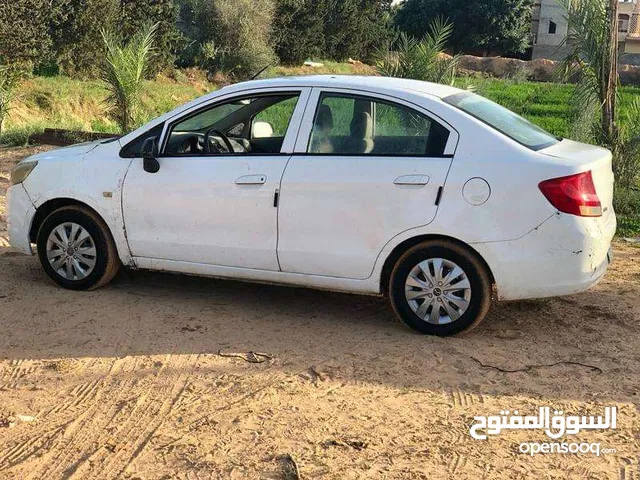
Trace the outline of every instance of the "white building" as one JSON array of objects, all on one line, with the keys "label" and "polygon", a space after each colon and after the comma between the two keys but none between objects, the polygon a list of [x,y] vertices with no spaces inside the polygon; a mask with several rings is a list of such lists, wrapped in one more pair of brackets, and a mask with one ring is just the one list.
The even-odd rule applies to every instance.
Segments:
[{"label": "white building", "polygon": [[[558,60],[566,56],[568,49],[563,43],[568,31],[566,15],[566,11],[557,0],[541,0],[534,4],[532,16],[532,58],[544,58]],[[618,26],[620,46],[623,61],[627,59],[627,63],[638,63],[640,59],[640,0],[619,0],[619,22]]]}]

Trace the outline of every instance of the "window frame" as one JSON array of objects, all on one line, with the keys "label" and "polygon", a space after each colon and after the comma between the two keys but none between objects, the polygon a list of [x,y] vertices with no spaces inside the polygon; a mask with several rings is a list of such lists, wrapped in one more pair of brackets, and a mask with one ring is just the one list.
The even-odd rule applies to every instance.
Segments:
[{"label": "window frame", "polygon": [[[307,87],[276,87],[272,88],[249,89],[231,92],[225,95],[221,95],[194,106],[165,121],[163,130],[159,140],[159,158],[185,158],[220,157],[237,156],[241,157],[290,155],[294,152],[295,141],[297,137],[311,90]],[[278,96],[297,95],[298,101],[291,117],[280,152],[276,153],[232,152],[222,154],[218,153],[202,154],[195,155],[190,153],[184,154],[169,154],[165,153],[170,134],[174,126],[205,111],[227,103],[244,99],[268,96]]]},{"label": "window frame", "polygon": [[[453,158],[458,144],[459,132],[441,117],[419,104],[411,101],[386,94],[356,89],[342,88],[313,87],[298,136],[295,148],[295,155],[316,156],[379,158]],[[309,153],[308,149],[310,145],[313,128],[323,94],[364,99],[370,101],[395,105],[412,111],[438,123],[449,132],[449,137],[442,156],[430,156],[426,154],[391,154]]]}]

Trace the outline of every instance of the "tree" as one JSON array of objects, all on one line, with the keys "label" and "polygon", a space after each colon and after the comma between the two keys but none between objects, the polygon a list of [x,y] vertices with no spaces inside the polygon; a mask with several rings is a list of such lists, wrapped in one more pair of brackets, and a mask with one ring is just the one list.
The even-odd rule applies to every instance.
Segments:
[{"label": "tree", "polygon": [[423,38],[432,20],[436,18],[445,18],[456,26],[448,45],[456,52],[478,54],[511,54],[522,53],[529,47],[530,39],[532,0],[405,0],[397,12],[395,20],[398,28],[416,38]]},{"label": "tree", "polygon": [[112,28],[117,23],[120,12],[119,0],[54,0],[52,24],[52,49],[54,53],[55,62],[66,75],[85,75],[92,76],[98,73],[100,66],[100,60],[104,54],[104,46],[101,35],[101,29]]},{"label": "tree", "polygon": [[277,0],[273,38],[276,51],[284,64],[298,64],[310,57],[322,57],[337,60],[345,60],[349,57],[364,60],[371,60],[377,47],[391,37],[391,0]]},{"label": "tree", "polygon": [[50,51],[51,41],[49,30],[50,22],[50,15],[49,2],[45,0],[2,0],[0,4],[0,58],[5,64],[28,63],[35,64],[46,58]]},{"label": "tree", "polygon": [[120,15],[117,25],[118,30],[124,33],[125,40],[137,36],[139,31],[143,30],[151,23],[157,25],[154,37],[155,53],[149,67],[149,74],[152,75],[160,71],[173,67],[177,54],[185,45],[184,38],[176,26],[180,9],[178,4],[172,0],[148,0],[144,1],[138,0],[120,0]]},{"label": "tree", "polygon": [[325,51],[324,30],[324,3],[305,0],[278,0],[275,13],[272,37],[277,55],[282,62],[289,65],[299,65],[307,58],[323,56]]},{"label": "tree", "polygon": [[154,50],[154,40],[158,24],[144,26],[126,42],[122,42],[120,36],[111,31],[102,30],[102,34],[106,51],[106,58],[102,67],[101,78],[106,83],[109,93],[106,101],[110,108],[109,112],[118,124],[123,133],[129,132],[136,123],[139,109],[144,80],[148,70],[151,56]]},{"label": "tree", "polygon": [[325,0],[326,10],[324,29],[325,47],[325,55],[329,58],[337,60],[345,60],[349,58],[354,58],[366,61],[371,60],[377,47],[389,39],[391,23],[389,14],[390,10],[390,2],[377,0]]},{"label": "tree", "polygon": [[11,108],[11,103],[15,95],[15,90],[24,76],[24,73],[21,68],[14,65],[0,65],[0,133],[2,133],[3,124],[8,115]]}]

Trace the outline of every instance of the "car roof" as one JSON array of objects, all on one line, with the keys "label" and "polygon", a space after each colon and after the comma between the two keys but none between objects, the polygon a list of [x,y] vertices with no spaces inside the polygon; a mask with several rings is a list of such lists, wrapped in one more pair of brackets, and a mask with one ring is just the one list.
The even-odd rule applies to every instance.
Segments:
[{"label": "car roof", "polygon": [[374,76],[334,75],[311,75],[307,76],[292,76],[255,80],[239,83],[225,87],[221,90],[229,91],[242,90],[250,88],[309,87],[342,88],[348,88],[362,90],[410,91],[414,93],[426,94],[438,98],[443,98],[461,92],[461,90],[451,86],[409,79]]}]

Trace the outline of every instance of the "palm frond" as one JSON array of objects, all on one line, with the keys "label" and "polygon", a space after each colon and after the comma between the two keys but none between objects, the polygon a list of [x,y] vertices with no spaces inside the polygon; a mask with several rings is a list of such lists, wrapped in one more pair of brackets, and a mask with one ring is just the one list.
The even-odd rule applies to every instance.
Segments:
[{"label": "palm frond", "polygon": [[109,113],[118,124],[123,132],[129,131],[136,123],[143,83],[147,72],[150,57],[153,53],[153,43],[159,24],[145,26],[126,43],[122,43],[117,35],[110,31],[101,31],[106,51],[106,56],[104,64],[101,70],[101,79],[106,83],[108,91],[106,102],[109,106]]},{"label": "palm frond", "polygon": [[440,83],[453,84],[459,61],[459,56],[450,57],[446,56],[443,51],[453,30],[453,24],[437,18],[430,26],[429,31],[425,37],[419,41],[402,33],[392,42],[386,44],[377,51],[377,70],[379,74],[386,76],[415,79]]}]

